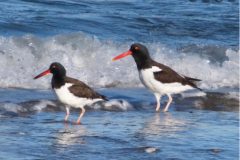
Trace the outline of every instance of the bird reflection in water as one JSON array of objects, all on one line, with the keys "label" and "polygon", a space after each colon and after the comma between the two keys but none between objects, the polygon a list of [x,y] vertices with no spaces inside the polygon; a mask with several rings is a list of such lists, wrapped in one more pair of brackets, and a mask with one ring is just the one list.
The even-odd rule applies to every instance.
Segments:
[{"label": "bird reflection in water", "polygon": [[85,126],[83,125],[78,125],[80,126],[75,125],[71,125],[66,123],[63,130],[58,132],[57,139],[57,143],[58,145],[62,145],[67,146],[77,144],[85,144],[84,136],[87,136],[89,134]]},{"label": "bird reflection in water", "polygon": [[143,128],[140,130],[139,134],[146,138],[147,137],[155,138],[153,137],[159,138],[159,136],[177,136],[176,132],[184,131],[186,128],[187,122],[181,119],[177,119],[176,116],[172,115],[172,113],[167,113],[161,114],[157,113],[143,124]]}]

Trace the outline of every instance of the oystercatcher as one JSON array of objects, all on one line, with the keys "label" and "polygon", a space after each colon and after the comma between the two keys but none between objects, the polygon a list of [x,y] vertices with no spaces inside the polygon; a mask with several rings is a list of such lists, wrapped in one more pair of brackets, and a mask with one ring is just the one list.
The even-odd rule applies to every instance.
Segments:
[{"label": "oystercatcher", "polygon": [[165,65],[159,63],[155,61],[150,57],[148,49],[143,45],[138,43],[134,43],[136,44],[132,44],[130,50],[119,55],[114,58],[113,57],[113,61],[120,59],[129,55],[132,55],[136,63],[138,69],[139,75],[139,77],[141,81],[145,87],[152,91],[156,98],[157,102],[156,111],[160,111],[160,104],[161,96],[166,94],[167,95],[169,99],[164,110],[164,112],[168,111],[168,109],[172,101],[172,94],[180,93],[181,92],[192,89],[198,89],[200,90],[194,82],[201,81],[200,79],[193,78],[182,75],[178,73],[169,67]]},{"label": "oystercatcher", "polygon": [[54,74],[53,75],[51,83],[52,87],[56,94],[58,99],[64,104],[66,105],[66,112],[65,121],[67,121],[70,114],[70,107],[79,108],[81,108],[81,111],[76,123],[79,124],[85,112],[85,110],[84,106],[93,104],[94,103],[99,101],[103,101],[107,100],[106,97],[96,92],[84,83],[76,79],[72,78],[66,76],[66,71],[64,67],[59,63],[55,62],[51,64],[49,69],[41,73],[35,77],[33,78],[35,79],[39,78],[50,73]]}]

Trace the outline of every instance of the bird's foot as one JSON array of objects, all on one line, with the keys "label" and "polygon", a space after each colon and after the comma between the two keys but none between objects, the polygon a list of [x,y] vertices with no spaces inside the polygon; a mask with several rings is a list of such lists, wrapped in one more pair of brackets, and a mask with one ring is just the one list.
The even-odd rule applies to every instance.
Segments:
[{"label": "bird's foot", "polygon": [[77,125],[81,125],[81,122],[79,121],[77,121],[73,124]]},{"label": "bird's foot", "polygon": [[160,105],[157,105],[155,110],[157,111],[155,112],[160,112]]},{"label": "bird's foot", "polygon": [[168,110],[166,109],[164,109],[163,112],[168,112]]},{"label": "bird's foot", "polygon": [[156,108],[156,112],[160,112],[160,108]]},{"label": "bird's foot", "polygon": [[65,122],[68,122],[68,119],[69,115],[66,115],[64,119]]}]

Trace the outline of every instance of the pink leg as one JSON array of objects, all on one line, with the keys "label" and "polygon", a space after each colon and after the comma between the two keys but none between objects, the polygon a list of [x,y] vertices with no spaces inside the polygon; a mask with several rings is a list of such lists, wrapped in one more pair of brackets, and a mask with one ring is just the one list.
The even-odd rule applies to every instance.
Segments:
[{"label": "pink leg", "polygon": [[70,114],[70,108],[68,107],[66,107],[66,114],[64,119],[66,123],[68,120],[68,118]]},{"label": "pink leg", "polygon": [[164,112],[167,112],[170,105],[172,101],[172,98],[170,94],[167,94],[167,95],[169,99],[169,100],[164,110]]},{"label": "pink leg", "polygon": [[156,93],[153,95],[155,95],[157,103],[156,110],[158,113],[160,110],[160,105],[161,95],[160,95]]},{"label": "pink leg", "polygon": [[85,109],[83,108],[80,109],[82,110],[80,114],[80,115],[77,120],[76,124],[80,124],[81,123],[81,119],[83,116],[85,112]]}]

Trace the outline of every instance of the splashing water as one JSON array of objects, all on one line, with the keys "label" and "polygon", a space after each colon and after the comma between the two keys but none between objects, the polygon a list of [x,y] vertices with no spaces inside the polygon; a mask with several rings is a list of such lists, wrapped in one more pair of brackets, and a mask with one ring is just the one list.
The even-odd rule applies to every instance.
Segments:
[{"label": "splashing water", "polygon": [[[124,59],[116,62],[111,62],[111,58],[120,53],[127,50],[131,42],[127,44],[119,44],[109,41],[102,41],[94,37],[87,36],[81,33],[73,34],[61,35],[45,38],[40,38],[30,35],[19,37],[0,37],[0,87],[40,88],[50,88],[50,78],[43,78],[36,81],[32,79],[35,75],[44,70],[47,69],[52,62],[57,61],[61,63],[66,67],[68,75],[81,80],[94,87],[108,87],[119,86],[123,87],[130,86],[135,87],[140,85],[136,69],[134,60],[130,57]],[[239,52],[232,49],[226,49],[224,53],[225,59],[222,63],[211,63],[209,59],[198,54],[181,52],[176,49],[170,49],[158,43],[145,44],[149,49],[152,56],[156,61],[168,65],[182,74],[189,75],[203,80],[200,87],[205,88],[232,87],[238,87],[238,75],[239,64],[238,60]]]}]

